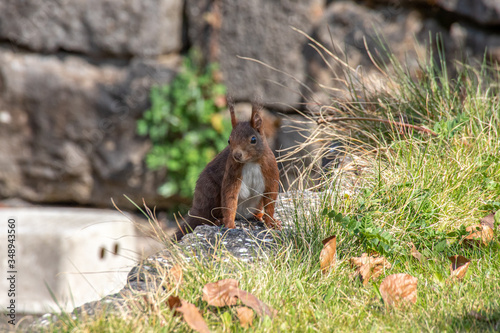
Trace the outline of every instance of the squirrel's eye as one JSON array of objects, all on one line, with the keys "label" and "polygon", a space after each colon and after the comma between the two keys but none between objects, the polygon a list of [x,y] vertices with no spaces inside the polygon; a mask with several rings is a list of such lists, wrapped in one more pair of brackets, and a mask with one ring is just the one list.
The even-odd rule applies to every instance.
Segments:
[{"label": "squirrel's eye", "polygon": [[229,145],[230,143],[230,139],[229,138],[227,142],[228,142]]},{"label": "squirrel's eye", "polygon": [[251,141],[250,140],[251,144],[255,144],[257,141],[256,137],[254,136],[252,136]]}]

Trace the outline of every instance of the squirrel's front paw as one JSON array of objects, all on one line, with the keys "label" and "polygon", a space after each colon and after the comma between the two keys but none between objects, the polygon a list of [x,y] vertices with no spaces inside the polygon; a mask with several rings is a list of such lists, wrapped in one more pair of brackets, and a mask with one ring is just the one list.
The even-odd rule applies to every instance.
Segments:
[{"label": "squirrel's front paw", "polygon": [[264,213],[262,212],[258,212],[260,213],[253,214],[254,218],[257,219],[257,220],[262,222],[263,221]]},{"label": "squirrel's front paw", "polygon": [[224,217],[223,222],[223,224],[226,228],[233,229],[236,227],[235,224],[234,220],[226,219]]},{"label": "squirrel's front paw", "polygon": [[282,230],[282,223],[280,220],[276,220],[268,216],[264,216],[264,221],[267,227],[270,228],[280,230]]}]

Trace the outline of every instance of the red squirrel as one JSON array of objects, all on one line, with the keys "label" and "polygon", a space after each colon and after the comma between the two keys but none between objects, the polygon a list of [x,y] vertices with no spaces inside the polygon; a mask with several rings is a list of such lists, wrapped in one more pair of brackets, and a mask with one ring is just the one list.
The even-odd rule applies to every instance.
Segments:
[{"label": "red squirrel", "polygon": [[223,225],[228,228],[235,228],[235,217],[244,218],[254,217],[265,222],[267,227],[281,229],[281,222],[274,219],[274,207],[279,189],[279,171],[275,157],[268,144],[263,131],[263,121],[257,106],[252,104],[252,112],[250,122],[237,122],[234,110],[234,106],[230,101],[229,108],[231,117],[232,129],[227,147],[214,158],[205,168],[200,175],[195,188],[193,203],[185,223],[175,235],[174,239],[179,240],[187,233],[192,231],[196,226],[204,224]]}]

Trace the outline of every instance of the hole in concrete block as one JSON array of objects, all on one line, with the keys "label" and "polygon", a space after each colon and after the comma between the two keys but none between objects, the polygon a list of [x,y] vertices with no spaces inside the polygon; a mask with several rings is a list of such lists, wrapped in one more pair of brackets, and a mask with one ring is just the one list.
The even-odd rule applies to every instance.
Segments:
[{"label": "hole in concrete block", "polygon": [[105,249],[104,247],[101,247],[100,250],[99,258],[102,259],[104,259],[106,250]]},{"label": "hole in concrete block", "polygon": [[114,246],[113,253],[114,255],[118,255],[119,249],[119,243],[115,243]]}]

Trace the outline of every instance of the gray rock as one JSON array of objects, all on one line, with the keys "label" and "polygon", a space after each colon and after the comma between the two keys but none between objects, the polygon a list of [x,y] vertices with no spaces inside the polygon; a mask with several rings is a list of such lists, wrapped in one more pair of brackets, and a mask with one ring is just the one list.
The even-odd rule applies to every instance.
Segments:
[{"label": "gray rock", "polygon": [[[288,0],[282,1],[275,0],[241,1],[227,0],[219,1],[201,0],[187,0],[188,35],[192,44],[202,49],[208,61],[218,61],[230,94],[238,101],[249,101],[257,95],[261,95],[265,104],[277,103],[272,108],[285,109],[295,105],[301,100],[299,83],[305,79],[305,63],[303,48],[306,41],[305,37],[292,30],[292,26],[309,33],[314,23],[320,18],[324,5],[324,0],[292,1]],[[279,73],[254,62],[238,58],[238,56],[253,58],[278,69],[291,76]]]},{"label": "gray rock", "polygon": [[[307,140],[314,132],[317,125],[313,122],[303,116],[295,115],[289,115],[281,120],[281,126],[278,132],[278,142],[279,146],[277,162],[280,168],[280,182],[284,191],[289,191],[293,189],[299,189],[308,188],[317,184],[314,180],[318,178],[321,170],[320,159],[315,158],[322,146],[317,142],[308,142]],[[308,177],[303,177],[304,172],[308,173]]]},{"label": "gray rock", "polygon": [[[399,61],[411,71],[418,69],[418,55],[425,55],[429,34],[441,33],[446,37],[446,32],[434,20],[426,19],[417,11],[398,6],[381,6],[374,9],[352,2],[343,1],[331,3],[325,13],[323,20],[317,24],[313,34],[314,38],[332,52],[339,59],[335,59],[330,55],[323,53],[328,65],[316,51],[310,49],[307,55],[308,61],[308,75],[311,79],[306,84],[313,89],[314,93],[311,98],[319,104],[330,104],[332,98],[345,98],[349,99],[350,95],[347,91],[348,84],[353,83],[359,87],[361,83],[379,89],[384,87],[386,83],[384,76],[373,62],[374,59],[378,65],[383,67],[383,63],[390,64],[384,47],[388,48]],[[318,83],[324,86],[332,89],[319,88]]]},{"label": "gray rock", "polygon": [[462,53],[462,58],[466,58],[463,56],[475,57],[481,60],[485,53],[488,57],[488,60],[500,61],[500,34],[492,34],[476,28],[469,24],[457,23],[451,24],[450,34],[454,43],[455,51],[457,53]]},{"label": "gray rock", "polygon": [[180,50],[182,46],[182,0],[90,0],[86,1],[72,0],[65,1],[51,0],[40,1],[30,0],[20,2],[16,0],[7,0],[0,2],[0,39],[5,39],[34,51],[51,52],[62,50],[94,55],[114,55],[123,57],[136,56],[152,56]]},{"label": "gray rock", "polygon": [[466,17],[482,25],[488,26],[489,25],[500,25],[500,2],[496,0],[436,0],[435,4],[450,12]]},{"label": "gray rock", "polygon": [[446,20],[452,19],[458,22],[463,22],[469,20],[474,21],[476,24],[487,27],[495,26],[500,24],[500,2],[496,0],[412,0],[408,1],[394,0],[370,0],[364,2],[369,4],[367,5],[380,9],[373,5],[389,6],[394,9],[403,8],[411,8],[420,9],[426,16],[430,17],[437,13],[437,19],[440,19],[443,14],[447,16]]},{"label": "gray rock", "polygon": [[0,48],[0,158],[2,166],[0,173],[0,197],[15,197],[34,202],[73,202],[85,205],[110,206],[112,196],[122,208],[132,206],[121,194],[129,195],[135,202],[141,202],[143,197],[149,204],[166,207],[169,203],[156,193],[164,175],[160,172],[150,172],[143,162],[151,144],[144,138],[136,136],[136,120],[149,105],[149,89],[152,84],[167,83],[174,77],[178,58],[162,62],[150,60],[133,60],[129,66],[106,64],[92,64],[82,58],[70,56],[62,57],[17,53]]}]

